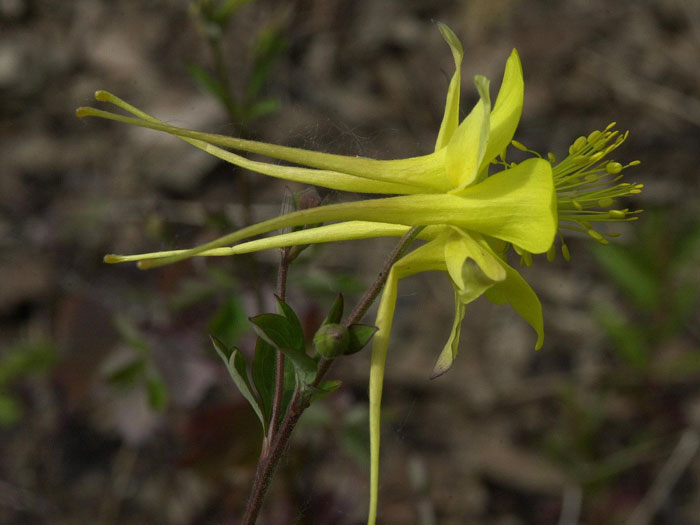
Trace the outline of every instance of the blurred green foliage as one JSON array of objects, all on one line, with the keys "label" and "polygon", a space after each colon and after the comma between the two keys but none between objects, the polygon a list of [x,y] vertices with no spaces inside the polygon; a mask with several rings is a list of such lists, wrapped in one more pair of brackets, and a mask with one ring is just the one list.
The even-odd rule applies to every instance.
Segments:
[{"label": "blurred green foliage", "polygon": [[242,333],[249,329],[246,311],[240,299],[237,295],[231,295],[225,299],[225,301],[211,319],[209,325],[209,331],[228,346],[234,345]]},{"label": "blurred green foliage", "polygon": [[231,84],[228,65],[224,50],[223,43],[227,27],[240,8],[253,0],[196,0],[191,5],[191,12],[203,37],[207,40],[212,53],[213,63],[210,68],[194,63],[188,64],[187,71],[202,90],[210,94],[222,104],[232,122],[242,131],[255,120],[278,110],[279,101],[263,95],[274,65],[287,49],[287,41],[284,36],[284,16],[278,16],[259,29],[253,38],[254,43],[246,85],[238,95]]},{"label": "blurred green foliage", "polygon": [[40,341],[36,342],[21,342],[8,349],[0,358],[0,427],[14,425],[23,415],[22,401],[11,390],[12,385],[33,374],[43,373],[50,369],[55,362],[55,354],[53,346],[47,341]]},{"label": "blurred green foliage", "polygon": [[633,240],[626,244],[592,245],[592,254],[605,278],[615,286],[617,296],[614,302],[597,301],[593,306],[594,317],[609,343],[612,360],[599,373],[593,391],[581,385],[566,384],[558,398],[560,414],[558,421],[544,439],[546,453],[564,467],[573,479],[603,506],[613,505],[605,523],[614,523],[626,514],[625,507],[616,507],[615,498],[637,491],[636,480],[654,476],[657,469],[653,462],[670,454],[669,446],[686,423],[678,416],[684,412],[674,392],[684,384],[694,384],[700,375],[700,335],[697,329],[698,306],[700,301],[700,221],[696,216],[682,217],[670,209],[645,211]]},{"label": "blurred green foliage", "polygon": [[636,242],[625,245],[593,246],[593,254],[600,267],[621,292],[624,304],[615,307],[604,304],[596,305],[595,317],[612,344],[612,348],[621,362],[644,373],[652,363],[654,349],[664,341],[677,337],[687,330],[698,305],[700,294],[700,221],[695,217],[685,220],[673,217],[671,212],[666,210],[645,211],[644,220],[640,221]]},{"label": "blurred green foliage", "polygon": [[153,361],[148,341],[138,330],[127,317],[117,315],[114,319],[114,326],[121,337],[128,346],[135,351],[135,356],[129,359],[124,363],[109,372],[107,379],[108,383],[117,389],[126,390],[133,388],[143,388],[146,392],[150,407],[155,411],[162,412],[168,407],[168,388]]}]

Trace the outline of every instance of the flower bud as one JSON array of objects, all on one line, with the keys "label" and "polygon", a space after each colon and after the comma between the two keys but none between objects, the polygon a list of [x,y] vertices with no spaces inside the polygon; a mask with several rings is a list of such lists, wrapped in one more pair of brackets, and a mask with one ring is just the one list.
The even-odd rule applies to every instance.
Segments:
[{"label": "flower bud", "polygon": [[297,210],[301,210],[313,208],[318,206],[321,204],[322,200],[320,196],[315,188],[307,188],[295,194],[296,208]]},{"label": "flower bud", "polygon": [[314,346],[318,353],[325,358],[334,358],[343,355],[348,348],[349,342],[349,336],[347,328],[341,324],[331,324],[322,325],[316,333],[313,340]]}]

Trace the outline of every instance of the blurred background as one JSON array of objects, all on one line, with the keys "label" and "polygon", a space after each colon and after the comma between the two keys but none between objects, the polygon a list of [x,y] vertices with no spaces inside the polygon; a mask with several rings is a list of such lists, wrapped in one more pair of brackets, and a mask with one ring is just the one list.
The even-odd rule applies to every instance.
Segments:
[{"label": "blurred background", "polygon": [[[148,272],[101,263],[104,253],[132,253],[189,246],[280,212],[286,185],[227,165],[169,136],[105,121],[74,118],[75,107],[93,104],[93,91],[104,88],[175,125],[344,154],[395,159],[432,150],[454,62],[434,22],[446,22],[464,42],[463,114],[477,101],[472,76],[483,73],[498,87],[507,54],[516,46],[523,62],[526,92],[523,120],[515,137],[533,149],[563,158],[572,140],[614,121],[632,133],[614,159],[643,163],[626,171],[628,182],[645,183],[644,192],[628,205],[645,210],[638,222],[620,226],[620,241],[604,248],[585,238],[568,238],[572,262],[539,258],[522,272],[544,302],[546,338],[543,349],[535,353],[533,332],[512,310],[480,300],[468,307],[459,359],[449,373],[431,382],[428,377],[454,315],[451,287],[443,275],[422,275],[402,282],[385,387],[380,519],[384,524],[700,524],[700,312],[698,302],[700,250],[700,4],[691,0],[547,1],[312,0],[247,2],[223,0],[0,0],[0,503],[0,524],[235,524],[245,504],[260,447],[259,425],[210,345],[209,332],[250,354],[255,341],[246,317],[272,309],[278,253],[217,260],[198,260]],[[328,378],[343,380],[342,388],[305,414],[269,493],[260,524],[361,524],[365,518],[368,486],[367,411],[368,353],[364,352],[338,362]],[[351,306],[373,278],[394,240],[376,240],[309,249],[291,271],[289,300],[312,335],[339,290]]]}]

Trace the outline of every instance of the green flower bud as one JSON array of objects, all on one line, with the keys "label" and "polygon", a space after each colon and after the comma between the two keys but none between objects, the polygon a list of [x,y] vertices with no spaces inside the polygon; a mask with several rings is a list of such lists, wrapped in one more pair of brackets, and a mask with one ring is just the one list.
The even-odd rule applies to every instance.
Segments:
[{"label": "green flower bud", "polygon": [[313,340],[314,346],[320,355],[326,358],[334,358],[344,354],[348,348],[349,344],[349,334],[347,329],[343,324],[323,324],[316,333]]}]

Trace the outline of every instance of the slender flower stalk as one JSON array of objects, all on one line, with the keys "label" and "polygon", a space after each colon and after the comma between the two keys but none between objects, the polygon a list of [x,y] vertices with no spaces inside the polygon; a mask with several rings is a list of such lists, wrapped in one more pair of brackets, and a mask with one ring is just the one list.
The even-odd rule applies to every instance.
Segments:
[{"label": "slender flower stalk", "polygon": [[[136,261],[143,270],[199,256],[227,256],[289,246],[405,235],[412,227],[422,227],[417,237],[425,243],[396,261],[389,272],[377,314],[370,369],[370,426],[371,460],[369,524],[376,523],[379,469],[380,409],[384,374],[399,280],[418,273],[436,271],[447,275],[454,288],[455,316],[449,336],[438,357],[431,378],[447,372],[456,356],[466,305],[483,295],[496,304],[510,304],[537,333],[536,349],[542,346],[544,337],[541,303],[529,285],[507,262],[507,250],[512,245],[525,264],[531,263],[533,254],[553,255],[555,237],[562,228],[586,232],[601,243],[607,239],[593,227],[593,223],[634,220],[637,212],[615,208],[617,199],[640,192],[642,186],[620,183],[621,171],[636,162],[624,166],[605,158],[626,139],[610,126],[574,141],[565,160],[557,164],[552,154],[544,158],[513,139],[522,112],[524,87],[520,58],[515,50],[509,56],[495,104],[491,103],[488,79],[477,75],[474,80],[479,100],[465,119],[459,122],[462,45],[447,25],[437,24],[452,53],[456,69],[448,88],[444,114],[433,153],[405,159],[385,160],[340,156],[195,131],[168,125],[107,92],[98,90],[95,98],[119,107],[131,116],[90,108],[77,109],[78,116],[95,116],[165,132],[234,165],[273,177],[350,192],[389,194],[394,196],[303,209],[255,224],[194,248],[135,255],[106,255],[106,263]],[[533,155],[520,163],[506,162],[506,150],[510,146]],[[258,154],[297,165],[289,166],[251,160],[233,151]],[[276,230],[304,226],[308,227],[252,241],[247,239]],[[563,254],[568,260],[568,250],[560,233]]]}]

